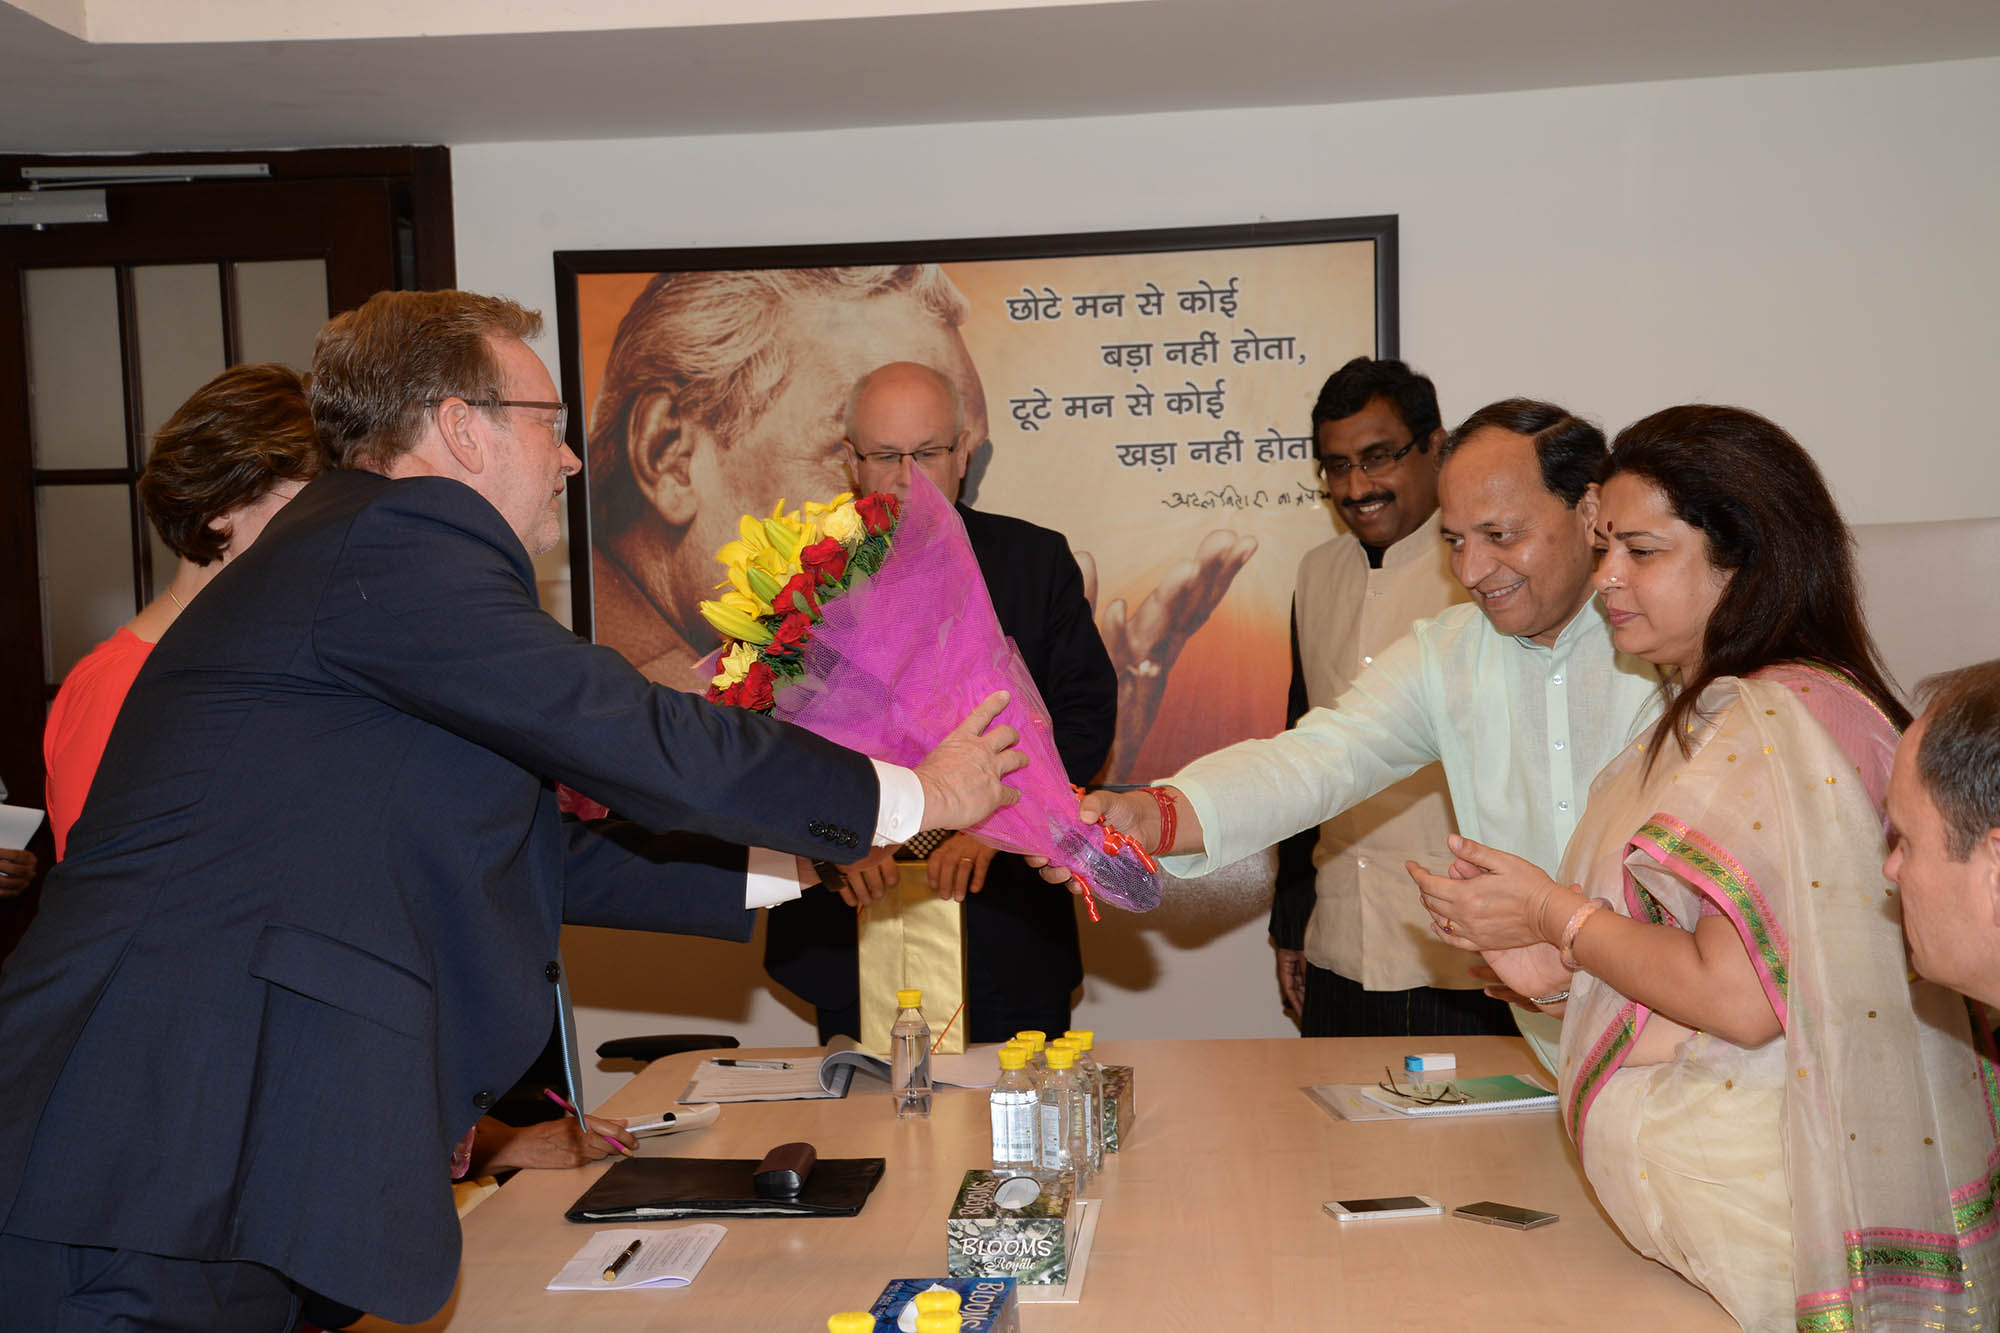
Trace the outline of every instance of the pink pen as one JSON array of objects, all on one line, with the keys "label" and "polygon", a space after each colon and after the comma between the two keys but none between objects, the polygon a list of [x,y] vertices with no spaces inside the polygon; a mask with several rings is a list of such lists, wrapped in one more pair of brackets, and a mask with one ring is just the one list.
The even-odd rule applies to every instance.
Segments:
[{"label": "pink pen", "polygon": [[[574,1106],[552,1089],[544,1087],[543,1094],[569,1114],[578,1115]],[[600,1133],[598,1137],[614,1150],[622,1155],[629,1157],[633,1155],[631,1151],[618,1141]]]}]

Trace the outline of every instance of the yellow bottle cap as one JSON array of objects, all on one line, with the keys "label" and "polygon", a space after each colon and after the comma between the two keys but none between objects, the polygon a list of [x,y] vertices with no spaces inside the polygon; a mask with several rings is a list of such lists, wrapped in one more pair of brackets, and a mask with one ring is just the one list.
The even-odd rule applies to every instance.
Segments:
[{"label": "yellow bottle cap", "polygon": [[1094,1030],[1067,1030],[1064,1035],[1066,1038],[1076,1041],[1083,1050],[1091,1050],[1094,1045]]},{"label": "yellow bottle cap", "polygon": [[1017,1071],[1024,1068],[1029,1054],[1024,1048],[1009,1044],[1000,1048],[998,1055],[999,1067],[1004,1070]]},{"label": "yellow bottle cap", "polygon": [[1074,1048],[1064,1045],[1049,1047],[1045,1057],[1050,1068],[1059,1070],[1073,1067],[1075,1053]]},{"label": "yellow bottle cap", "polygon": [[960,1333],[962,1322],[958,1310],[955,1308],[947,1311],[918,1314],[915,1326],[918,1333]]},{"label": "yellow bottle cap", "polygon": [[831,1315],[827,1321],[827,1333],[874,1333],[876,1322],[873,1316],[865,1312],[842,1312]]},{"label": "yellow bottle cap", "polygon": [[1027,1042],[1032,1050],[1038,1052],[1042,1050],[1047,1041],[1046,1034],[1039,1030],[1023,1030],[1016,1034],[1016,1040]]},{"label": "yellow bottle cap", "polygon": [[959,1310],[961,1303],[960,1293],[949,1289],[934,1289],[920,1292],[916,1295],[913,1302],[920,1316],[926,1314],[939,1312],[948,1313]]},{"label": "yellow bottle cap", "polygon": [[921,1006],[922,998],[922,989],[911,988],[909,989],[900,989],[896,992],[898,1008],[912,1008]]}]

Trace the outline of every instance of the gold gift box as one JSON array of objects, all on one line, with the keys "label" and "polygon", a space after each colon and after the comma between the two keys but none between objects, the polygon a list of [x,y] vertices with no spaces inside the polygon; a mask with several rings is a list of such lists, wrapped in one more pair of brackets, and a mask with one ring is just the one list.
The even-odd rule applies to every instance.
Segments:
[{"label": "gold gift box", "polygon": [[961,903],[941,899],[929,888],[923,863],[897,863],[900,875],[896,891],[861,909],[858,915],[859,1002],[862,1049],[886,1057],[890,1052],[890,1032],[897,1014],[896,991],[915,987],[922,991],[922,1008],[938,1053],[963,1052],[968,1021],[963,1011],[966,992],[964,921]]}]

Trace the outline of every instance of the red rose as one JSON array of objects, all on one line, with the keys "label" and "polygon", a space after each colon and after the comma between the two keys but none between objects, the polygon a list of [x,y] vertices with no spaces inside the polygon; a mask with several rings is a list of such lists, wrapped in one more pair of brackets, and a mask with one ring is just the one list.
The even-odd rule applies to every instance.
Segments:
[{"label": "red rose", "polygon": [[809,571],[794,576],[781,588],[773,602],[774,609],[781,615],[798,614],[801,604],[795,600],[794,593],[803,598],[804,615],[816,620],[820,614],[815,578]]},{"label": "red rose", "polygon": [[766,650],[787,653],[796,653],[811,639],[811,620],[804,614],[795,612],[785,616],[774,632],[772,643]]},{"label": "red rose", "polygon": [[843,575],[848,561],[847,551],[838,540],[828,536],[800,551],[801,566],[806,573],[816,575],[822,582],[837,583]]},{"label": "red rose", "polygon": [[738,701],[740,706],[754,711],[765,712],[772,707],[774,678],[770,667],[760,660],[751,665],[745,677],[736,688],[741,692]]},{"label": "red rose", "polygon": [[898,499],[893,493],[875,493],[861,497],[856,503],[856,509],[870,535],[887,532],[893,527],[898,511]]}]

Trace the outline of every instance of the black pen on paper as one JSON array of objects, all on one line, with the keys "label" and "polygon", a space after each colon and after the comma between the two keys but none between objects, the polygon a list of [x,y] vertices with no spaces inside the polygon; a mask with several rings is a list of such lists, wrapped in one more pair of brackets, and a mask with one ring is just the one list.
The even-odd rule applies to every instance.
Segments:
[{"label": "black pen on paper", "polygon": [[775,1070],[789,1070],[792,1066],[789,1061],[771,1060],[718,1058],[711,1061],[714,1065],[726,1067]]},{"label": "black pen on paper", "polygon": [[603,1271],[603,1281],[614,1281],[641,1249],[642,1240],[634,1239]]}]

